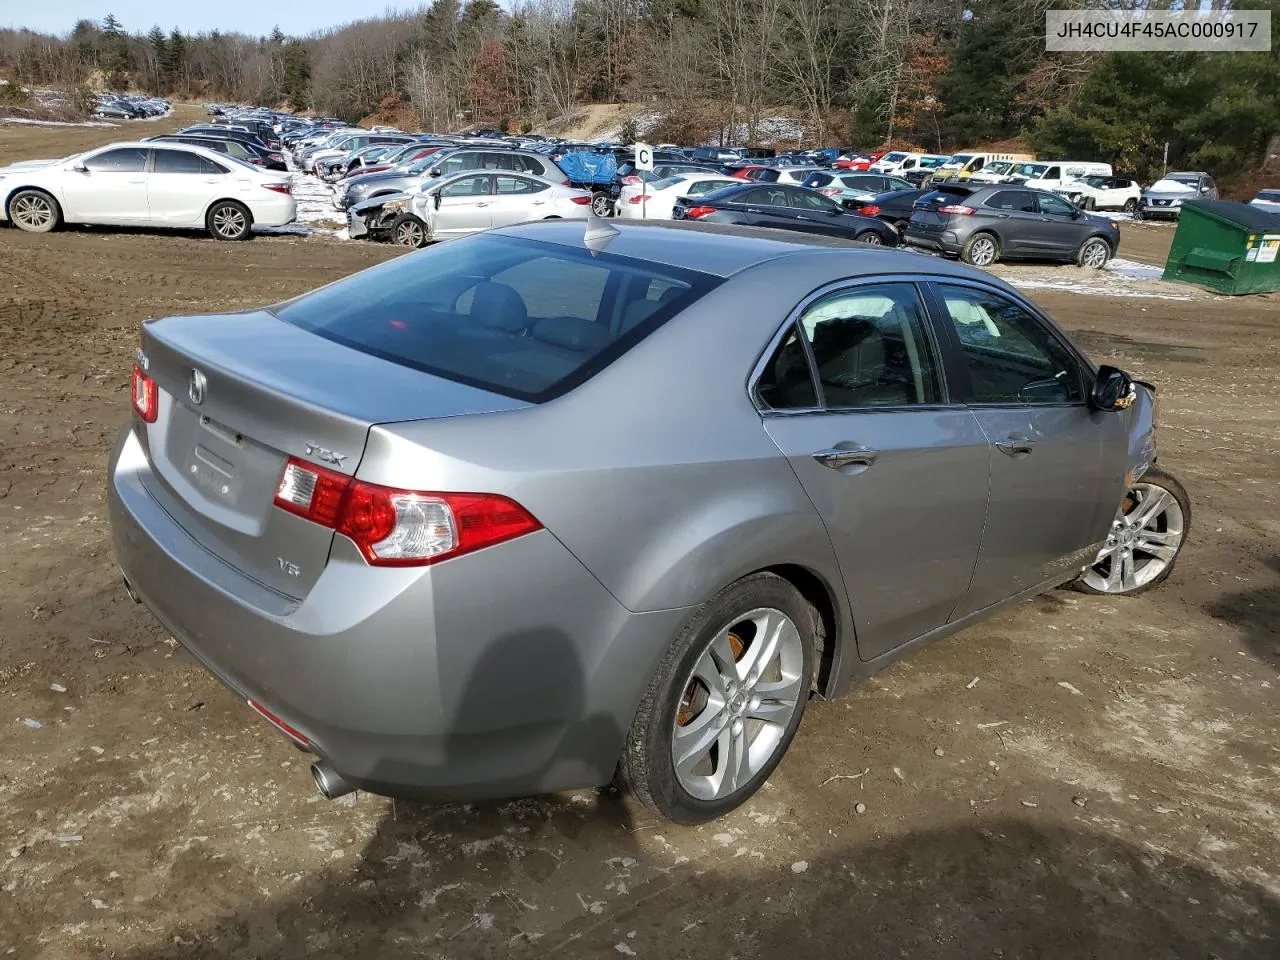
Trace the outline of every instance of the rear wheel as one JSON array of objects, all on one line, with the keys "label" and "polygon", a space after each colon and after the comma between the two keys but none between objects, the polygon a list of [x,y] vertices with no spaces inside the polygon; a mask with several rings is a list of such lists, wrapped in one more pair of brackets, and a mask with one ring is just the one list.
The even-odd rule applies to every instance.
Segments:
[{"label": "rear wheel", "polygon": [[717,817],[742,804],[765,782],[788,748],[803,715],[813,674],[816,613],[790,583],[770,573],[751,575],[724,589],[689,620],[653,675],[629,732],[619,766],[619,777],[640,799],[670,821],[696,824]]},{"label": "rear wheel", "polygon": [[866,230],[854,236],[854,241],[872,245],[883,245],[883,240],[878,233],[872,230]]},{"label": "rear wheel", "polygon": [[1164,581],[1170,574],[1190,531],[1191,519],[1191,502],[1181,483],[1165,471],[1152,467],[1124,495],[1106,542],[1093,563],[1071,586],[1082,592],[1130,596],[1144,592]]},{"label": "rear wheel", "polygon": [[592,212],[599,217],[605,218],[612,217],[615,213],[613,199],[607,193],[595,193],[592,198],[591,205]]},{"label": "rear wheel", "polygon": [[61,211],[55,199],[50,195],[40,190],[31,189],[18,191],[9,202],[8,215],[13,224],[26,232],[45,233],[51,231],[57,227],[61,221]]},{"label": "rear wheel", "polygon": [[960,253],[961,259],[970,264],[981,267],[992,265],[999,260],[1000,252],[1000,245],[998,240],[994,235],[984,232],[979,232],[971,235],[965,242]]},{"label": "rear wheel", "polygon": [[1077,261],[1078,265],[1095,269],[1100,269],[1106,265],[1111,255],[1111,250],[1109,244],[1101,238],[1095,237],[1087,240],[1083,243],[1077,254]]},{"label": "rear wheel", "polygon": [[1130,214],[1133,214],[1137,208],[1137,203],[1136,199],[1130,198],[1125,201],[1122,208],[1123,212]]},{"label": "rear wheel", "polygon": [[224,200],[215,203],[209,210],[206,220],[207,229],[215,239],[226,241],[238,241],[246,239],[251,234],[252,224],[252,217],[248,209],[238,201]]},{"label": "rear wheel", "polygon": [[393,222],[390,229],[392,239],[395,244],[409,248],[418,249],[426,246],[429,239],[425,225],[416,217],[410,214],[400,214]]},{"label": "rear wheel", "polygon": [[1084,210],[1089,211],[1093,211],[1096,206],[1096,200],[1092,197],[1084,197],[1082,205]]},{"label": "rear wheel", "polygon": [[903,220],[898,220],[893,223],[894,228],[898,233],[900,237],[905,235],[909,221]]}]

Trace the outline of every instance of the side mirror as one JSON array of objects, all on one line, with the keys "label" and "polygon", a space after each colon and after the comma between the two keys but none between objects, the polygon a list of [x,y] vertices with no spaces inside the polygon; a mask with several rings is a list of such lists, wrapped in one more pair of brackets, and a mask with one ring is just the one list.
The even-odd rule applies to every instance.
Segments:
[{"label": "side mirror", "polygon": [[1082,215],[1082,210],[1077,207],[1073,207],[1071,214],[1071,219],[1079,219]]},{"label": "side mirror", "polygon": [[1200,192],[1203,194],[1209,193],[1211,189],[1209,186],[1205,185],[1200,188]]},{"label": "side mirror", "polygon": [[434,168],[428,171],[429,176],[436,178],[440,177],[442,174],[442,170],[439,168]]},{"label": "side mirror", "polygon": [[77,163],[71,166],[71,171],[83,174],[90,173],[86,165],[82,163]]},{"label": "side mirror", "polygon": [[1091,407],[1103,411],[1112,411],[1126,409],[1132,404],[1136,392],[1131,377],[1121,369],[1108,365],[1099,367],[1090,398]]}]

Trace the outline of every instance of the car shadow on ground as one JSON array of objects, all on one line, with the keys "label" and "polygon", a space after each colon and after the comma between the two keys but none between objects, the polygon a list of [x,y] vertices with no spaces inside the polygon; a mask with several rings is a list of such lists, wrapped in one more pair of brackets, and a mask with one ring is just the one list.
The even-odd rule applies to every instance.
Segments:
[{"label": "car shadow on ground", "polygon": [[[113,235],[136,236],[175,237],[191,240],[204,240],[212,242],[229,242],[216,240],[207,230],[194,228],[186,229],[159,228],[139,226],[116,226],[85,224],[64,224],[59,225],[54,232],[108,237]],[[292,224],[281,227],[254,227],[248,239],[256,240],[268,237],[295,237],[311,233],[305,225],[296,221]],[[0,228],[12,230],[16,233],[21,233],[20,229],[7,222],[0,223]]]},{"label": "car shadow on ground", "polygon": [[[438,894],[404,856],[404,846],[422,842],[424,807],[407,814],[402,808],[398,820],[384,819],[354,873],[332,883],[319,878],[287,897],[248,904],[242,912],[208,929],[174,929],[162,944],[127,954],[130,960],[272,957],[547,957],[778,958],[1037,958],[1041,960],[1151,960],[1155,958],[1274,960],[1280,936],[1280,898],[1258,886],[1234,882],[1150,845],[1130,844],[1077,825],[1066,828],[1010,819],[971,822],[884,839],[834,843],[808,863],[786,857],[767,868],[748,858],[663,865],[651,879],[595,911],[577,908],[535,939],[521,933],[529,901],[546,895],[547,886],[584,884],[597,859],[568,852],[537,879],[522,858],[493,860],[485,871],[451,881],[458,886],[489,884],[491,911],[479,912]],[[620,857],[632,836],[617,808],[607,803],[593,812],[560,814],[586,847],[600,845]]]},{"label": "car shadow on ground", "polygon": [[[606,790],[477,805],[394,804],[378,823],[353,866],[347,858],[272,896],[268,877],[258,874],[221,900],[235,905],[219,918],[167,929],[151,945],[126,954],[129,960],[216,958],[411,957],[578,958],[619,956],[777,960],[804,958],[1037,958],[1041,960],[1151,960],[1157,958],[1275,960],[1280,934],[1280,899],[1274,891],[1191,862],[1154,843],[1105,834],[1081,811],[1071,822],[1053,822],[1049,811],[983,819],[982,808],[961,808],[963,821],[920,830],[897,819],[876,821],[829,807],[815,811],[781,840],[778,826],[736,820],[698,830],[661,823],[628,800]],[[526,713],[542,702],[525,678],[562,677],[547,716],[579,717],[588,698],[578,650],[564,636],[521,633],[506,638],[477,660],[454,711],[456,730],[482,727],[501,703]],[[619,737],[612,718],[581,723],[569,759],[596,756],[596,737]],[[445,745],[452,763],[474,762],[476,744],[462,735]],[[731,825],[745,846],[738,850],[715,834]]]},{"label": "car shadow on ground", "polygon": [[[1280,585],[1275,582],[1280,573],[1280,554],[1266,559],[1259,564],[1262,579],[1270,581],[1266,585],[1224,595],[1216,599],[1205,608],[1209,615],[1230,624],[1243,632],[1245,641],[1258,659],[1280,673]],[[1280,946],[1276,952],[1280,956]]]}]

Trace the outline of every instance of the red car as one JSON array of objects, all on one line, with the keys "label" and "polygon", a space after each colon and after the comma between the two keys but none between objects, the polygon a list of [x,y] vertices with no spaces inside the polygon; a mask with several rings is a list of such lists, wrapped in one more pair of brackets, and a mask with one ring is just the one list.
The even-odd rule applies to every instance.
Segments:
[{"label": "red car", "polygon": [[832,166],[836,168],[862,172],[867,171],[871,165],[882,157],[886,151],[878,151],[860,155],[850,159],[837,160]]},{"label": "red car", "polygon": [[737,168],[729,175],[733,178],[744,180],[757,180],[761,172],[772,168],[761,165],[746,165]]}]

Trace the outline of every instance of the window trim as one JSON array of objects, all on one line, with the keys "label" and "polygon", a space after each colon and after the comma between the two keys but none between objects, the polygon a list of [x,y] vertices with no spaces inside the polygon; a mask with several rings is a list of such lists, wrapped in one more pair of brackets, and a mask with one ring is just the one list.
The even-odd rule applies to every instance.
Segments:
[{"label": "window trim", "polygon": [[[933,276],[913,273],[866,276],[841,279],[827,283],[808,294],[794,307],[763,349],[748,376],[746,394],[762,418],[821,415],[874,414],[888,412],[955,409],[968,406],[953,398],[951,369],[943,343],[938,338],[929,289]],[[882,286],[887,284],[901,284],[914,287],[924,312],[922,331],[925,348],[933,351],[941,397],[940,402],[879,405],[872,407],[829,407],[821,386],[811,344],[800,323],[805,311],[816,302],[834,293],[869,286]],[[765,404],[758,391],[758,386],[768,364],[793,328],[798,331],[804,350],[818,406],[778,409]]]},{"label": "window trim", "polygon": [[[937,337],[947,345],[943,351],[947,358],[944,363],[949,381],[956,384],[964,406],[975,409],[1077,408],[1089,406],[1089,393],[1097,372],[1096,366],[1071,340],[1051,318],[1020,293],[967,277],[934,275],[927,280],[924,292]],[[945,285],[971,288],[991,295],[1005,298],[1026,311],[1083,369],[1082,397],[1080,401],[1056,402],[981,402],[973,400],[973,388],[964,350],[939,288]]]}]

